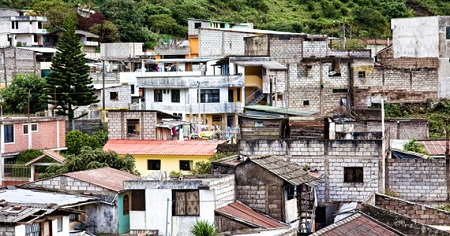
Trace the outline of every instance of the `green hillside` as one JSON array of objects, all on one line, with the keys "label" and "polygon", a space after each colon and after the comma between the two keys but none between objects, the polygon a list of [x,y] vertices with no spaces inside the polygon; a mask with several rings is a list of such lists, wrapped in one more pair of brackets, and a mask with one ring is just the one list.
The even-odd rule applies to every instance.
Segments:
[{"label": "green hillside", "polygon": [[[168,35],[172,37],[185,37],[187,32],[187,18],[207,19],[236,22],[250,22],[254,24],[255,28],[319,34],[326,34],[337,37],[341,36],[344,21],[348,37],[356,38],[369,37],[390,37],[390,19],[393,18],[432,15],[450,15],[450,1],[436,0],[297,0],[102,0],[74,0],[70,1],[56,0],[41,1],[37,0],[26,1],[22,0],[0,0],[0,7],[27,9],[33,9],[38,14],[44,14],[48,16],[50,22],[47,28],[51,30],[58,30],[58,20],[63,15],[72,14],[67,9],[74,9],[78,4],[101,13],[92,19],[80,19],[79,28],[107,36],[113,33],[112,37],[103,37],[101,41],[146,41],[148,47],[155,43],[157,37],[161,35]],[[107,26],[90,29],[96,23],[102,23],[106,20],[110,22]],[[58,17],[50,17],[54,14]],[[118,33],[117,37],[113,36]]]}]

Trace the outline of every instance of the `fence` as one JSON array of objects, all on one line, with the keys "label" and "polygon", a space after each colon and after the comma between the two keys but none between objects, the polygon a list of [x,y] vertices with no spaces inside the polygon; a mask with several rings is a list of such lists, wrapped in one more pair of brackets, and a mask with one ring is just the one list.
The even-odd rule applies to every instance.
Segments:
[{"label": "fence", "polygon": [[29,179],[31,176],[31,168],[28,166],[23,165],[25,164],[4,164],[4,178],[18,178]]}]

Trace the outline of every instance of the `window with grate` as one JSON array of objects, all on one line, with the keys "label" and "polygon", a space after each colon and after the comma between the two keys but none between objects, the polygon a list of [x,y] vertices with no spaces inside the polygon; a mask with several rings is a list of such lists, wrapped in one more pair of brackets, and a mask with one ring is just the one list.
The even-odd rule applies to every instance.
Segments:
[{"label": "window with grate", "polygon": [[162,89],[155,89],[154,92],[154,102],[161,102],[163,101],[162,96]]},{"label": "window with grate", "polygon": [[4,142],[7,143],[13,143],[14,141],[14,125],[12,124],[8,124],[10,125],[4,125]]},{"label": "window with grate", "polygon": [[202,89],[200,93],[201,103],[219,103],[220,101],[220,90],[218,89]]},{"label": "window with grate", "polygon": [[180,90],[178,89],[172,89],[171,92],[171,102],[174,103],[180,103]]},{"label": "window with grate", "polygon": [[178,216],[199,216],[200,212],[199,190],[172,190],[173,208],[172,206],[173,211],[173,215]]},{"label": "window with grate", "polygon": [[134,211],[144,211],[146,210],[145,199],[145,190],[132,190],[131,193],[131,210]]},{"label": "window with grate", "polygon": [[33,224],[29,224],[25,225],[25,236],[40,236],[40,223],[31,223]]}]

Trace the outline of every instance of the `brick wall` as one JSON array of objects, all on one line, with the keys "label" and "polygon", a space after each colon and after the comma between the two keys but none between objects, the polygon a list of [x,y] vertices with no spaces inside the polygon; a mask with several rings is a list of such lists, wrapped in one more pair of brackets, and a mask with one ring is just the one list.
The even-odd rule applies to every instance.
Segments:
[{"label": "brick wall", "polygon": [[438,202],[446,201],[447,197],[447,190],[445,176],[445,159],[439,159],[425,160],[423,159],[416,158],[412,159],[387,159],[388,173],[388,188],[397,194],[399,198],[407,200],[416,201]]},{"label": "brick wall", "polygon": [[328,44],[326,40],[321,40],[319,41],[304,41],[303,44],[303,57],[307,58],[308,57],[318,57],[316,58],[322,57],[326,57],[328,53]]},{"label": "brick wall", "polygon": [[235,179],[234,175],[230,175],[225,177],[217,179],[214,180],[209,183],[209,189],[211,190],[215,190],[216,208],[220,208],[225,206],[235,201]]},{"label": "brick wall", "polygon": [[38,130],[35,132],[31,132],[32,140],[32,149],[45,149],[60,148],[65,147],[65,121],[61,119],[57,120],[45,119],[37,119],[31,118],[30,120],[26,119],[18,120],[9,120],[5,119],[4,124],[14,124],[14,143],[5,143],[5,153],[13,153],[23,151],[29,149],[28,143],[29,141],[29,134],[23,134],[23,124],[38,124]]},{"label": "brick wall", "polygon": [[224,30],[214,29],[199,29],[199,57],[215,56],[224,55],[244,55],[245,51],[245,46],[244,37],[252,36],[252,33],[236,32]]},{"label": "brick wall", "polygon": [[[156,112],[144,111],[143,112],[137,111],[122,111],[118,112],[110,111],[108,114],[108,139],[126,139],[149,140],[156,140],[156,134],[157,114]],[[135,119],[140,120],[140,130],[139,135],[135,136],[127,136],[127,119]]]},{"label": "brick wall", "polygon": [[391,227],[407,235],[420,235],[449,236],[450,233],[445,231],[436,229],[426,225],[414,222],[411,218],[392,212],[373,206],[366,204],[362,204],[361,210],[365,213],[385,224],[389,225]]},{"label": "brick wall", "polygon": [[269,55],[268,46],[268,36],[266,35],[264,36],[258,36],[245,38],[245,55],[254,56],[265,56]]},{"label": "brick wall", "polygon": [[[0,50],[0,57],[2,62],[4,57],[6,62],[5,67],[6,67],[4,70],[3,65],[0,65],[0,84],[4,86],[4,74],[6,68],[6,72],[8,84],[10,84],[15,74],[27,74],[31,73],[40,75],[40,63],[35,62],[34,55],[33,51],[12,47],[8,48],[5,48],[5,50]],[[5,55],[2,53],[5,52]]]},{"label": "brick wall", "polygon": [[[84,133],[86,133],[90,135],[92,135],[92,133],[98,130],[103,127],[104,127],[104,124],[102,124],[101,119],[76,119],[78,120],[74,120],[76,130],[78,130]],[[66,133],[70,132],[72,129],[72,125],[71,121],[66,120]]]},{"label": "brick wall", "polygon": [[248,229],[252,228],[254,228],[239,222],[220,215],[215,214],[215,223],[217,232],[222,232],[231,231]]},{"label": "brick wall", "polygon": [[[299,140],[239,140],[240,154],[246,156],[260,156],[270,154],[289,157],[291,162],[295,163],[301,166],[307,166],[318,171],[318,173],[323,175],[323,183],[316,188],[319,202],[321,203],[333,201],[362,201],[369,196],[372,192],[376,192],[383,188],[380,180],[383,178],[383,173],[380,169],[381,155],[381,140],[334,140],[303,139]],[[344,183],[344,167],[363,167],[363,183]]]},{"label": "brick wall", "polygon": [[429,225],[450,225],[450,213],[430,207],[412,202],[379,194],[375,194],[375,206],[388,211],[392,213],[395,213],[411,218],[412,221],[417,223]]},{"label": "brick wall", "polygon": [[[128,106],[131,102],[131,90],[130,85],[126,84],[124,84],[124,85],[116,87],[106,88],[105,91],[105,105],[106,109],[128,109]],[[116,100],[112,100],[111,97],[111,93],[118,93],[118,97]],[[102,107],[102,101],[99,101],[97,104],[100,107]],[[102,96],[100,91],[98,98],[101,100]]]},{"label": "brick wall", "polygon": [[101,57],[103,58],[112,59],[128,59],[128,57],[135,58],[143,54],[143,43],[101,43],[100,46]]},{"label": "brick wall", "polygon": [[95,195],[106,195],[108,194],[113,195],[117,194],[112,191],[96,185],[66,176],[58,176],[55,177],[38,181],[29,183],[24,186],[28,188],[41,189],[59,191],[63,191],[69,193],[82,193],[87,192],[91,193]]},{"label": "brick wall", "polygon": [[302,45],[304,35],[269,35],[269,52],[271,57],[276,58],[302,59]]},{"label": "brick wall", "polygon": [[[365,107],[370,106],[373,101],[379,103],[379,99],[383,96],[387,102],[397,103],[404,102],[424,102],[430,99],[436,99],[438,95],[438,73],[437,69],[430,69],[426,68],[412,69],[386,68],[374,67],[366,65],[353,65],[354,102],[356,107]],[[358,71],[365,71],[365,77],[358,77]]]},{"label": "brick wall", "polygon": [[[401,119],[397,120],[385,120],[385,125],[387,130],[389,130],[389,134],[391,139],[409,139],[414,138],[419,139],[428,139],[428,124],[427,120],[423,119],[406,119],[404,120]],[[353,132],[381,132],[381,121],[379,120],[377,121],[360,121],[349,123],[345,123],[341,125],[353,126]],[[381,120],[381,113],[380,116],[376,118]]]},{"label": "brick wall", "polygon": [[284,180],[276,176],[252,162],[246,162],[248,163],[243,163],[237,166],[235,171],[236,181],[236,199],[248,206],[252,208],[260,211],[278,220],[283,221],[284,219]]},{"label": "brick wall", "polygon": [[11,225],[3,224],[1,225],[0,226],[0,236],[14,236],[15,234],[15,226]]},{"label": "brick wall", "polygon": [[209,22],[203,21],[199,21],[192,19],[188,19],[188,35],[191,36],[196,36],[200,33],[197,31],[199,31],[197,27],[197,30],[195,27],[195,23],[199,23],[201,24],[200,28],[205,28],[209,27]]}]

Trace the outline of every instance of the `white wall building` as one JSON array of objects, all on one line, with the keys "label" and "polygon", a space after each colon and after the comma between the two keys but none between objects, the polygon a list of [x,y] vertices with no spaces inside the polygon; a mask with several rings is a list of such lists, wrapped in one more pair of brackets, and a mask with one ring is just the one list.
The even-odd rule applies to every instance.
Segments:
[{"label": "white wall building", "polygon": [[38,46],[43,45],[43,35],[47,33],[46,29],[43,29],[43,23],[46,22],[46,17],[42,16],[27,16],[26,12],[17,10],[5,9],[0,9],[0,47],[32,46]]}]

